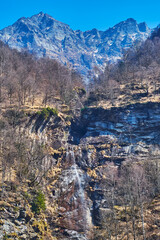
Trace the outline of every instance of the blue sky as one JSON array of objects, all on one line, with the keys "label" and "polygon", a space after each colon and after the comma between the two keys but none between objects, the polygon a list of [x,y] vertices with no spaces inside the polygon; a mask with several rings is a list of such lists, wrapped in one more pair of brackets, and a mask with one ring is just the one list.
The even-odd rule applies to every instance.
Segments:
[{"label": "blue sky", "polygon": [[108,0],[44,0],[26,0],[28,1],[20,0],[1,0],[0,7],[0,29],[12,24],[21,17],[29,17],[42,11],[51,15],[56,19],[65,23],[69,24],[72,29],[77,30],[79,29],[84,31],[96,28],[100,30],[104,30],[114,25],[119,22],[131,17],[137,20],[137,22],[141,22],[145,21],[150,27],[156,27],[160,22],[160,0],[154,0],[150,1],[146,0]]}]

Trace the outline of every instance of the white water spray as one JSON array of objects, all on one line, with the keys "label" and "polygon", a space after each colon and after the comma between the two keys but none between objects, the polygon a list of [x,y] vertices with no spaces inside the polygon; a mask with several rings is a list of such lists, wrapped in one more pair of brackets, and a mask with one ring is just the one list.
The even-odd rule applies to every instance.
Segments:
[{"label": "white water spray", "polygon": [[[68,196],[70,196],[68,200],[71,208],[66,215],[69,228],[68,228],[67,232],[71,234],[71,240],[74,235],[74,229],[79,228],[80,232],[77,231],[77,239],[82,240],[88,240],[88,234],[90,231],[92,227],[92,220],[89,208],[87,203],[88,201],[84,188],[85,181],[84,180],[84,175],[81,169],[77,166],[76,161],[76,154],[80,160],[82,157],[81,149],[73,146],[71,145],[67,145],[66,148],[66,161],[67,163],[70,167],[66,170],[67,174],[66,177],[67,177],[65,181],[67,182],[69,187],[68,190]],[[74,192],[70,194],[70,189],[72,192],[72,187],[71,182],[74,183]]]},{"label": "white water spray", "polygon": [[86,205],[85,202],[85,197],[84,190],[82,186],[82,181],[78,171],[76,162],[75,161],[75,155],[73,150],[71,151],[71,155],[73,162],[73,166],[72,166],[74,170],[77,182],[78,182],[79,194],[79,196],[81,200],[81,204],[84,206]]}]

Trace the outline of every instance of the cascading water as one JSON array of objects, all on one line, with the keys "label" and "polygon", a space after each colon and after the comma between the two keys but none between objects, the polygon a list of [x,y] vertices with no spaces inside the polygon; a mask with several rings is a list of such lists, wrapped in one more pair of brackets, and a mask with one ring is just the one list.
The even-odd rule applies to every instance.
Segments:
[{"label": "cascading water", "polygon": [[66,232],[70,235],[69,239],[86,240],[90,239],[88,233],[90,232],[92,223],[86,195],[84,188],[85,188],[85,173],[83,173],[81,169],[77,166],[76,161],[76,155],[81,156],[79,151],[77,151],[76,146],[70,146],[66,148],[66,159],[65,159],[67,166],[63,173],[63,179],[65,192],[62,198],[65,200],[62,202],[62,206],[66,209],[65,215],[63,219],[65,224]]},{"label": "cascading water", "polygon": [[74,152],[72,149],[71,154],[73,161],[73,168],[75,172],[76,178],[78,185],[79,191],[79,195],[81,199],[81,203],[84,207],[85,203],[85,199],[84,190],[82,186],[82,181],[78,171],[76,162],[75,161],[75,157]]}]

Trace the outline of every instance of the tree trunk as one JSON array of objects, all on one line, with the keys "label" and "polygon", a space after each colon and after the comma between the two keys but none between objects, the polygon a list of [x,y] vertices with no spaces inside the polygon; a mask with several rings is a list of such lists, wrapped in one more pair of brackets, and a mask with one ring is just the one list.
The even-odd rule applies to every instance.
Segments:
[{"label": "tree trunk", "polygon": [[143,236],[143,240],[146,240],[146,236],[144,224],[144,215],[143,206],[143,202],[141,202],[141,216],[142,226]]}]

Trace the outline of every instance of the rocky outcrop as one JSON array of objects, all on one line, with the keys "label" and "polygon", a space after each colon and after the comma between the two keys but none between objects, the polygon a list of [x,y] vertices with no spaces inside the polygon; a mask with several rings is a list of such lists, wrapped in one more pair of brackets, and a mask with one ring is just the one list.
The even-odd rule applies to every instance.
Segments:
[{"label": "rocky outcrop", "polygon": [[[160,112],[159,107],[159,103],[147,102],[149,103],[140,103],[129,105],[125,107],[114,107],[110,109],[96,108],[95,107],[91,108],[87,108],[83,110],[81,118],[78,124],[73,122],[71,133],[74,137],[74,141],[80,142],[89,137],[105,136],[109,136],[112,138],[120,140],[127,144],[135,144],[141,141],[148,144],[152,143],[157,144],[159,143],[159,124],[160,118],[159,116]],[[79,133],[79,129],[83,129],[83,132]]]},{"label": "rocky outcrop", "polygon": [[15,195],[14,197],[12,193],[12,198],[9,199],[7,198],[8,201],[4,202],[5,201],[0,201],[0,214],[1,212],[0,219],[0,239],[28,239],[37,240],[41,238],[42,235],[44,240],[45,239],[54,239],[51,235],[51,233],[49,229],[49,224],[48,226],[47,221],[44,216],[45,215],[40,215],[36,217],[31,210],[30,205],[25,202],[23,197],[17,194],[16,194],[18,197],[14,199]]}]

